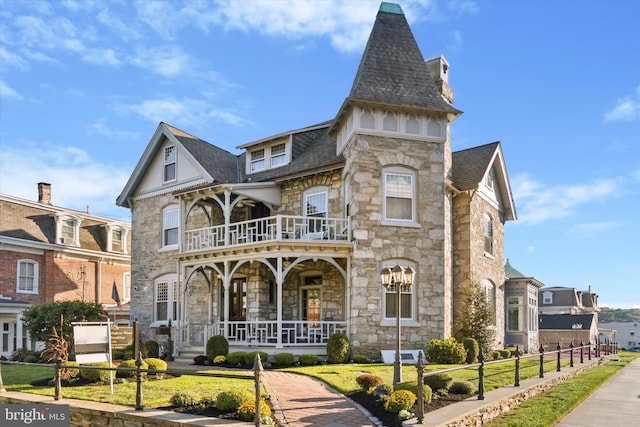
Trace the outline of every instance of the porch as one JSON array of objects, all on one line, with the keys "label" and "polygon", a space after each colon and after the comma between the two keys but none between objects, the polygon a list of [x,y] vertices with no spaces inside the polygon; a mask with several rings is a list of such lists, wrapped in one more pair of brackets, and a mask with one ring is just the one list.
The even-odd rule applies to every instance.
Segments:
[{"label": "porch", "polygon": [[332,218],[305,216],[281,215],[260,218],[189,230],[183,232],[182,253],[196,252],[229,247],[281,241],[294,242],[324,241],[325,243],[334,242],[340,242],[344,243],[350,241],[350,231],[349,220],[344,218]]},{"label": "porch", "polygon": [[206,351],[206,343],[211,336],[222,335],[227,339],[230,347],[239,347],[271,349],[319,348],[323,350],[332,334],[339,333],[347,333],[347,322],[330,320],[318,321],[286,320],[280,321],[272,321],[257,320],[253,321],[221,321],[210,324],[199,324],[185,321],[176,326],[177,349],[201,347],[204,355]]}]

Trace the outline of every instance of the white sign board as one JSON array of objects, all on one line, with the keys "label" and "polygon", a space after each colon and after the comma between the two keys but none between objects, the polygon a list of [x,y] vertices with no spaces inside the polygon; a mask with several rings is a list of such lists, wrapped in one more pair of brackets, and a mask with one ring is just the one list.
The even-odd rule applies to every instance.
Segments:
[{"label": "white sign board", "polygon": [[[416,364],[420,353],[422,353],[422,350],[408,350],[402,349],[400,353],[401,357],[402,364]],[[383,358],[383,363],[394,363],[396,351],[394,350],[381,350],[382,360]]]},{"label": "white sign board", "polygon": [[109,325],[84,325],[82,326],[74,326],[74,345],[76,356],[76,360],[79,364],[97,362],[110,362],[109,344],[110,340],[109,333]]}]

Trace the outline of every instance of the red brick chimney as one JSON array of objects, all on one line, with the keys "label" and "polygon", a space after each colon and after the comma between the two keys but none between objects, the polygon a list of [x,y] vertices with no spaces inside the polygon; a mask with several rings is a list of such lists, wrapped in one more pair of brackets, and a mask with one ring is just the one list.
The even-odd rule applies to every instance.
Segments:
[{"label": "red brick chimney", "polygon": [[38,184],[38,202],[44,204],[49,205],[53,204],[51,202],[51,184],[42,182],[41,182],[39,183]]}]

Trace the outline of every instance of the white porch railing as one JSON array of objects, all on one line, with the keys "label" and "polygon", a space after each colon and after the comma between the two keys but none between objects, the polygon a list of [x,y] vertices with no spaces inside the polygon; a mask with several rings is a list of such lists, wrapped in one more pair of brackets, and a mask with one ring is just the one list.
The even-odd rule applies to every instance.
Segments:
[{"label": "white porch railing", "polygon": [[316,240],[339,241],[350,241],[350,227],[348,219],[340,218],[327,218],[281,215],[276,215],[268,217],[222,225],[185,231],[183,235],[183,252],[188,252],[269,241],[282,240],[307,241]]}]

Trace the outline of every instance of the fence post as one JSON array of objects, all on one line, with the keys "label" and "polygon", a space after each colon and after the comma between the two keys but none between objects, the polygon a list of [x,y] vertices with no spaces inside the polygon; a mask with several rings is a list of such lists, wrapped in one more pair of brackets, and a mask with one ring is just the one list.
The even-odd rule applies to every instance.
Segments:
[{"label": "fence post", "polygon": [[544,348],[542,344],[539,346],[540,357],[539,378],[544,378]]},{"label": "fence post", "polygon": [[136,403],[135,410],[140,411],[144,409],[143,404],[142,381],[142,375],[141,368],[144,362],[142,356],[142,352],[138,352],[138,357],[135,362],[136,368]]},{"label": "fence post", "polygon": [[561,371],[561,346],[559,342],[558,343],[556,348],[557,354],[557,362],[556,371],[559,372]]},{"label": "fence post", "polygon": [[600,348],[600,341],[598,337],[595,342],[595,357],[598,358],[600,357],[599,346]]},{"label": "fence post", "polygon": [[416,415],[418,424],[423,424],[424,414],[424,369],[425,365],[423,357],[421,350],[418,355],[418,359],[416,364],[417,372],[417,413]]},{"label": "fence post", "polygon": [[584,344],[582,340],[581,339],[580,346],[580,362],[581,364],[584,363],[584,358],[583,354]]},{"label": "fence post", "polygon": [[520,352],[518,344],[516,347],[515,354],[516,359],[515,360],[515,382],[514,386],[519,388],[520,384]]},{"label": "fence post", "polygon": [[573,368],[574,366],[574,345],[572,341],[570,344],[570,367]]},{"label": "fence post", "polygon": [[62,398],[61,387],[61,370],[62,360],[60,357],[56,357],[55,361],[54,388],[54,400],[59,400]]},{"label": "fence post", "polygon": [[588,359],[590,362],[591,358],[591,351],[592,351],[590,339],[588,343],[587,342],[588,350]]},{"label": "fence post", "polygon": [[255,406],[256,404],[254,422],[256,427],[260,427],[262,417],[261,416],[261,375],[263,368],[260,356],[257,352],[256,354],[253,367],[255,383]]},{"label": "fence post", "polygon": [[482,348],[480,348],[478,356],[478,360],[480,364],[478,370],[478,376],[479,374],[478,383],[478,400],[484,400],[484,361],[485,359],[484,354]]},{"label": "fence post", "polygon": [[2,363],[1,359],[0,361],[0,393],[2,393],[6,392],[6,389],[4,387],[3,382],[1,369]]}]

